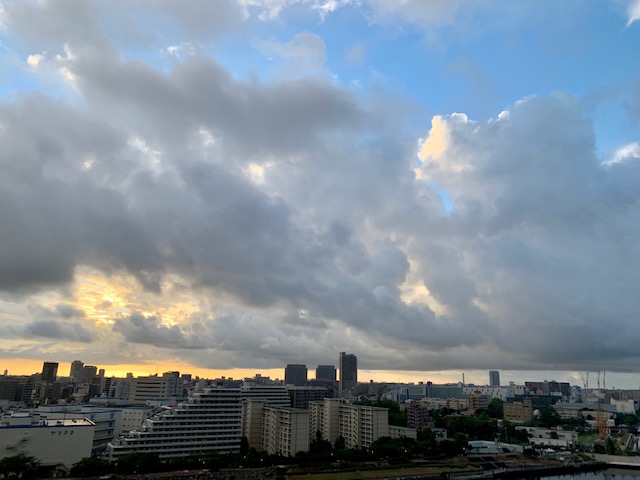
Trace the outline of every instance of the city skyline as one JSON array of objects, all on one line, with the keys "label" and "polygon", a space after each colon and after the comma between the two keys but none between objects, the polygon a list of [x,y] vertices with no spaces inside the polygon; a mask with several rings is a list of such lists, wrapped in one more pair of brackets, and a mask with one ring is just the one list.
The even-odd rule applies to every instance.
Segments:
[{"label": "city skyline", "polygon": [[[589,388],[626,389],[640,389],[640,380],[636,374],[622,375],[612,372],[563,372],[555,370],[547,371],[511,371],[499,370],[500,384],[505,387],[510,384],[523,385],[527,382],[557,381],[583,387],[585,380],[589,380]],[[469,385],[490,385],[491,370],[475,370],[439,372],[385,372],[358,368],[359,376],[363,379],[357,383],[380,382],[384,383],[415,384],[431,382],[435,384],[452,384],[463,383]],[[225,370],[203,369],[179,370],[179,374],[188,374],[205,379],[227,378],[237,380],[256,377],[258,375],[276,380],[284,381],[285,364],[281,368],[263,369],[237,369]],[[152,370],[139,369],[140,365],[133,365],[137,368],[113,370],[105,369],[104,377],[126,378],[129,373],[136,377],[154,376],[176,371],[175,365],[166,364],[162,369],[159,364]],[[13,372],[9,371],[7,375],[26,375],[41,374],[46,361],[40,363],[35,370],[26,369]],[[64,363],[60,363],[58,369],[60,379],[69,377],[64,372],[71,369]],[[308,380],[316,380],[315,368],[308,368]]]},{"label": "city skyline", "polygon": [[0,369],[25,373],[45,360],[65,365],[77,359],[112,372],[255,372],[273,372],[288,364],[335,364],[338,352],[355,352],[360,379],[461,380],[486,383],[486,371],[499,368],[502,380],[557,378],[580,385],[583,372],[607,371],[607,385],[636,388],[640,383],[638,272],[640,257],[640,64],[634,61],[640,41],[640,0],[462,2],[457,0],[387,2],[376,0],[229,0],[196,2],[0,1],[0,226]]}]

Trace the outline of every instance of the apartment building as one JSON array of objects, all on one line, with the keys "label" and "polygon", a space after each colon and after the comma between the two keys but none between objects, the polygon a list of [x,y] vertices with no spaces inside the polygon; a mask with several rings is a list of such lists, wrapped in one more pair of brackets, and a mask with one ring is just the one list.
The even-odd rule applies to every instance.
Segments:
[{"label": "apartment building", "polygon": [[155,375],[152,376],[143,376],[134,378],[130,383],[129,396],[129,401],[136,404],[146,404],[149,399],[156,398],[164,398],[169,395],[170,381],[168,378],[159,377]]},{"label": "apartment building", "polygon": [[333,389],[329,387],[317,387],[295,386],[286,386],[290,399],[290,403],[291,407],[299,409],[308,409],[309,402],[317,401],[321,401],[325,398],[331,398],[335,395]]},{"label": "apartment building", "polygon": [[309,404],[311,410],[310,429],[313,437],[318,430],[324,439],[333,443],[341,436],[344,440],[347,448],[367,448],[378,438],[389,435],[388,416],[388,409],[375,407],[347,404],[340,399],[326,399],[322,402],[313,402]]},{"label": "apartment building", "polygon": [[128,435],[119,437],[108,445],[107,456],[112,460],[128,452],[149,453],[156,453],[162,458],[184,456],[199,452],[209,451],[222,453],[239,451],[242,432],[242,415],[241,390],[237,388],[208,388],[198,392],[192,392],[186,402],[180,403],[174,408],[164,407],[143,422],[142,429],[131,431]]},{"label": "apartment building", "polygon": [[511,422],[518,423],[523,423],[531,421],[533,417],[533,407],[531,399],[525,399],[522,401],[516,401],[505,403],[503,406],[503,418]]},{"label": "apartment building", "polygon": [[431,409],[427,402],[421,401],[410,400],[406,402],[405,407],[407,414],[407,426],[416,430],[421,431],[427,428],[434,426],[434,422],[429,412]]},{"label": "apartment building", "polygon": [[468,395],[467,400],[468,407],[467,408],[467,413],[471,415],[475,414],[479,410],[487,410],[491,399],[490,395],[478,394],[477,393]]}]

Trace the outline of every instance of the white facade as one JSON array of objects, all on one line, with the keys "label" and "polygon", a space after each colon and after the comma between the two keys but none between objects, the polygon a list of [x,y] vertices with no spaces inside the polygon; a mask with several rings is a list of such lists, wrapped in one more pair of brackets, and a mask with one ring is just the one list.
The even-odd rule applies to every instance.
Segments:
[{"label": "white facade", "polygon": [[244,385],[240,388],[242,400],[257,399],[264,400],[269,406],[276,407],[291,407],[291,400],[287,389],[283,386],[255,385]]},{"label": "white facade", "polygon": [[138,377],[132,380],[129,392],[129,401],[138,404],[146,404],[149,399],[156,398],[164,398],[168,397],[170,384],[169,379],[156,376],[149,376],[145,377]]},{"label": "white facade", "polygon": [[174,408],[165,407],[158,413],[145,420],[141,429],[120,437],[109,444],[107,452],[111,460],[129,452],[156,453],[162,458],[166,458],[189,455],[193,453],[209,451],[222,453],[239,451],[242,432],[242,410],[240,388],[208,388],[200,392],[192,392],[187,401]]},{"label": "white facade", "polygon": [[577,432],[568,430],[543,428],[539,427],[531,427],[519,426],[515,429],[522,430],[526,430],[530,437],[529,443],[534,446],[544,446],[566,448],[571,448],[577,443],[578,437]]},{"label": "white facade", "polygon": [[632,399],[625,400],[621,400],[611,399],[610,402],[611,405],[615,406],[617,413],[635,414],[636,410],[636,402]]},{"label": "white facade", "polygon": [[417,441],[417,430],[414,428],[388,425],[389,436],[393,439],[406,438],[411,438]]},{"label": "white facade", "polygon": [[311,428],[311,437],[315,438],[316,431],[321,432],[322,438],[333,443],[340,437],[344,438],[347,448],[367,448],[376,440],[384,436],[389,436],[388,409],[366,406],[346,404],[340,399],[326,399],[322,402],[310,402],[311,416],[310,422]]},{"label": "white facade", "polygon": [[124,434],[128,433],[133,430],[139,430],[142,426],[145,419],[151,414],[152,410],[150,407],[128,407],[126,408],[122,408],[122,414],[121,433]]},{"label": "white facade", "polygon": [[92,446],[95,426],[91,421],[83,419],[49,420],[41,419],[39,413],[25,412],[9,412],[2,415],[0,419],[0,458],[11,457],[21,454],[35,458],[43,465],[63,465],[69,468],[82,459],[91,456]]},{"label": "white facade", "polygon": [[263,421],[262,450],[270,454],[280,454],[284,456],[293,456],[299,452],[307,452],[309,449],[310,438],[309,437],[309,411],[289,408],[281,408],[265,407]]},{"label": "white facade", "polygon": [[492,398],[496,398],[505,401],[509,397],[513,397],[513,389],[508,386],[476,386],[473,385],[469,386],[463,386],[463,394],[468,396],[474,394],[486,395]]},{"label": "white facade", "polygon": [[91,453],[95,455],[100,453],[105,450],[109,442],[122,433],[121,426],[121,410],[116,408],[112,408],[83,405],[55,405],[51,406],[41,406],[36,410],[41,414],[41,418],[45,418],[49,420],[82,419],[89,419],[95,426]]},{"label": "white facade", "polygon": [[388,409],[374,407],[355,405],[341,405],[340,410],[340,434],[345,440],[346,448],[367,448],[376,440],[384,436],[389,436],[388,425]]}]

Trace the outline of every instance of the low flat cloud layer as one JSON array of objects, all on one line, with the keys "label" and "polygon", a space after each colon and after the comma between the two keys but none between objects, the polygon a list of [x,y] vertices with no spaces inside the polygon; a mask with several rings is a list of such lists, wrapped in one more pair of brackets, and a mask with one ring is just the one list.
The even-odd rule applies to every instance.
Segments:
[{"label": "low flat cloud layer", "polygon": [[[5,6],[3,24],[20,49],[43,56],[24,64],[43,86],[5,98],[0,104],[0,313],[12,326],[12,338],[1,345],[6,356],[16,355],[20,340],[56,339],[60,360],[71,360],[63,342],[74,343],[73,356],[93,362],[134,361],[123,352],[132,346],[149,361],[171,355],[193,365],[210,368],[279,367],[290,361],[309,364],[334,362],[339,351],[353,351],[368,369],[429,370],[466,368],[635,370],[640,359],[637,291],[640,284],[640,166],[637,156],[620,154],[613,163],[598,157],[593,123],[575,96],[561,92],[523,98],[492,119],[475,120],[459,113],[428,117],[384,88],[364,94],[337,83],[325,67],[323,39],[311,33],[299,34],[289,46],[264,41],[259,48],[287,56],[273,79],[244,78],[198,48],[159,65],[132,54],[146,39],[133,20],[116,29],[113,17],[91,2]],[[169,3],[165,11],[152,1],[137,4],[157,17],[181,11],[173,26],[194,33],[187,41],[214,43],[234,25],[245,25],[248,4],[225,3],[224,18],[207,34],[196,13]],[[457,3],[447,8],[433,6],[448,23],[460,8]],[[306,63],[302,74],[292,64],[299,55]],[[45,15],[53,21],[27,35]]]}]

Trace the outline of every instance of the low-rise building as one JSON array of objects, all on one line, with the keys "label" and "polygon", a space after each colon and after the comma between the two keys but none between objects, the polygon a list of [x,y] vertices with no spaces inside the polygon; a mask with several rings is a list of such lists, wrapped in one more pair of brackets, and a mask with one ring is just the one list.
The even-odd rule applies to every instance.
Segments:
[{"label": "low-rise building", "polygon": [[398,426],[390,425],[388,427],[389,437],[393,439],[405,438],[409,438],[417,440],[417,430],[414,428]]},{"label": "low-rise building", "polygon": [[636,410],[636,401],[632,399],[620,400],[613,399],[609,400],[611,405],[615,406],[617,413],[630,414],[635,414]]},{"label": "low-rise building", "polygon": [[523,399],[525,400],[505,403],[503,405],[503,417],[504,419],[514,423],[523,423],[531,421],[533,418],[533,407],[531,399]]},{"label": "low-rise building", "polygon": [[38,412],[18,412],[6,412],[0,419],[0,459],[15,456],[20,454],[36,458],[43,466],[62,465],[69,468],[82,459],[91,456],[95,425],[87,419],[43,419]]},{"label": "low-rise building", "polygon": [[121,426],[122,411],[117,408],[101,407],[89,405],[51,405],[51,406],[39,406],[36,412],[40,413],[41,417],[48,420],[87,419],[91,421],[94,425],[94,437],[93,437],[91,454],[96,455],[104,451],[108,444],[112,440],[122,433]]},{"label": "low-rise building", "polygon": [[533,446],[544,446],[561,448],[565,449],[569,449],[576,445],[578,438],[577,432],[568,430],[564,430],[560,428],[554,429],[535,427],[518,426],[516,429],[521,430],[525,430],[529,434],[530,440],[530,444]]}]

